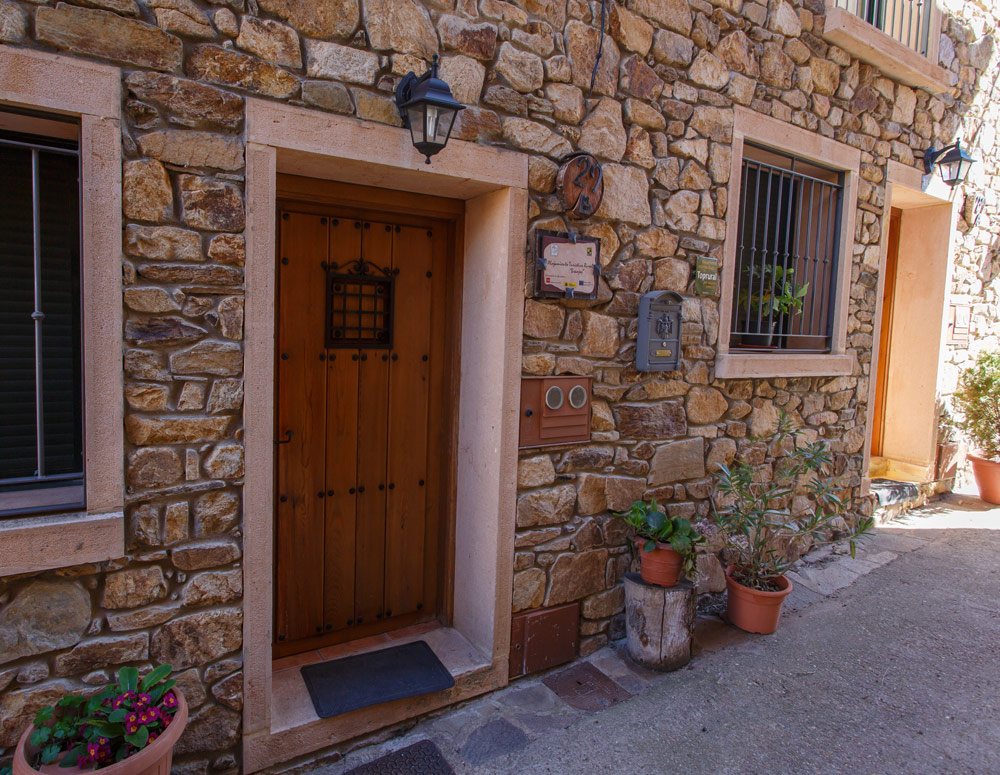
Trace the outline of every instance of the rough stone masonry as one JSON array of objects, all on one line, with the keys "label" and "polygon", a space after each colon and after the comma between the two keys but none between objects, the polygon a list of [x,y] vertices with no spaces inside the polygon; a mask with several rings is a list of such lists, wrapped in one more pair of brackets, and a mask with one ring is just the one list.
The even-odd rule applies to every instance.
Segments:
[{"label": "rough stone masonry", "polygon": [[[589,85],[601,42],[600,3],[581,0],[97,0],[0,0],[0,42],[118,64],[123,71],[123,279],[128,555],[111,562],[0,580],[0,759],[35,711],[63,694],[103,683],[121,665],[171,661],[193,711],[190,727],[177,751],[175,773],[230,775],[238,771],[241,709],[243,401],[244,97],[250,95],[399,126],[391,91],[400,77],[440,53],[442,75],[465,105],[454,136],[530,153],[530,229],[578,229],[601,240],[602,276],[596,301],[524,301],[523,374],[591,374],[596,382],[591,444],[523,453],[519,463],[514,610],[581,601],[583,654],[623,634],[621,577],[631,562],[622,523],[609,515],[640,497],[656,497],[671,512],[697,521],[711,537],[699,562],[702,590],[720,589],[719,543],[710,526],[713,464],[743,459],[767,476],[776,453],[762,442],[782,409],[803,425],[806,438],[827,440],[853,516],[871,509],[860,493],[880,237],[887,220],[884,177],[888,159],[917,167],[921,149],[950,142],[960,131],[978,143],[980,187],[988,199],[979,226],[960,221],[952,288],[974,304],[973,331],[995,345],[997,244],[988,227],[998,216],[996,9],[987,0],[953,3],[941,38],[940,63],[953,77],[954,87],[939,96],[906,86],[823,41],[823,0],[628,0],[608,3],[607,31],[593,89]],[[695,255],[722,257],[735,104],[857,147],[863,153],[847,324],[853,374],[835,378],[716,380],[713,371],[719,331],[719,300],[690,295]],[[638,296],[653,288],[683,293],[683,358],[678,372],[647,376],[633,369]],[[606,194],[600,212],[583,224],[566,224],[553,193],[558,160],[571,150],[589,151],[604,163]],[[957,367],[967,355],[952,348],[949,357]]]}]

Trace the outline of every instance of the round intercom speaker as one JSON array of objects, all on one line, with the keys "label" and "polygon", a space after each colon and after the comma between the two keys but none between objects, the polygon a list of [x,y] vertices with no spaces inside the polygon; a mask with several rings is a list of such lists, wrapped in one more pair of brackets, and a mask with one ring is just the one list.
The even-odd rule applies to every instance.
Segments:
[{"label": "round intercom speaker", "polygon": [[585,406],[587,399],[587,390],[581,385],[576,385],[569,391],[569,403],[572,408],[578,410]]},{"label": "round intercom speaker", "polygon": [[545,398],[545,404],[549,409],[554,411],[559,409],[563,406],[564,397],[562,389],[557,386],[552,386],[546,391]]}]

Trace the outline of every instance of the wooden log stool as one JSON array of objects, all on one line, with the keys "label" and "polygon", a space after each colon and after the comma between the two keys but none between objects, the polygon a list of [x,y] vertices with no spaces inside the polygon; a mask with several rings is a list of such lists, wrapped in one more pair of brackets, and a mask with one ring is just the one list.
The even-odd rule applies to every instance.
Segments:
[{"label": "wooden log stool", "polygon": [[696,615],[696,597],[693,584],[685,580],[672,587],[663,587],[644,583],[638,573],[625,574],[627,648],[630,658],[643,667],[660,671],[673,671],[687,664],[691,657],[693,632]]}]

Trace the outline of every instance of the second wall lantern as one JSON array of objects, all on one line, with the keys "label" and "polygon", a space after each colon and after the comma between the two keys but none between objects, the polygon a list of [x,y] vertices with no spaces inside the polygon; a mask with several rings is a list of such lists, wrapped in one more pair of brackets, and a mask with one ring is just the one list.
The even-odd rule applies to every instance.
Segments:
[{"label": "second wall lantern", "polygon": [[447,83],[438,78],[438,56],[434,55],[431,70],[418,77],[412,71],[402,78],[396,89],[395,100],[404,126],[410,129],[412,142],[415,148],[426,157],[426,163],[430,165],[430,157],[436,154],[447,145],[457,113],[466,107],[455,100]]},{"label": "second wall lantern", "polygon": [[925,173],[930,174],[934,166],[938,166],[943,182],[953,188],[958,185],[965,182],[971,167],[975,162],[974,158],[961,147],[960,140],[941,149],[936,149],[932,146],[925,151],[924,158]]}]

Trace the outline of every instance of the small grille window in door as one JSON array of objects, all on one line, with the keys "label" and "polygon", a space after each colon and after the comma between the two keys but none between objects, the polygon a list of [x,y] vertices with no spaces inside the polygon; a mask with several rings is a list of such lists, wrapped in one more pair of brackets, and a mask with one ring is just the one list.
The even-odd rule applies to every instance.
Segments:
[{"label": "small grille window in door", "polygon": [[327,308],[326,347],[331,348],[355,348],[359,347],[392,348],[393,299],[394,279],[390,268],[381,268],[367,261],[359,260],[338,268],[336,264],[329,265],[327,275]]}]

